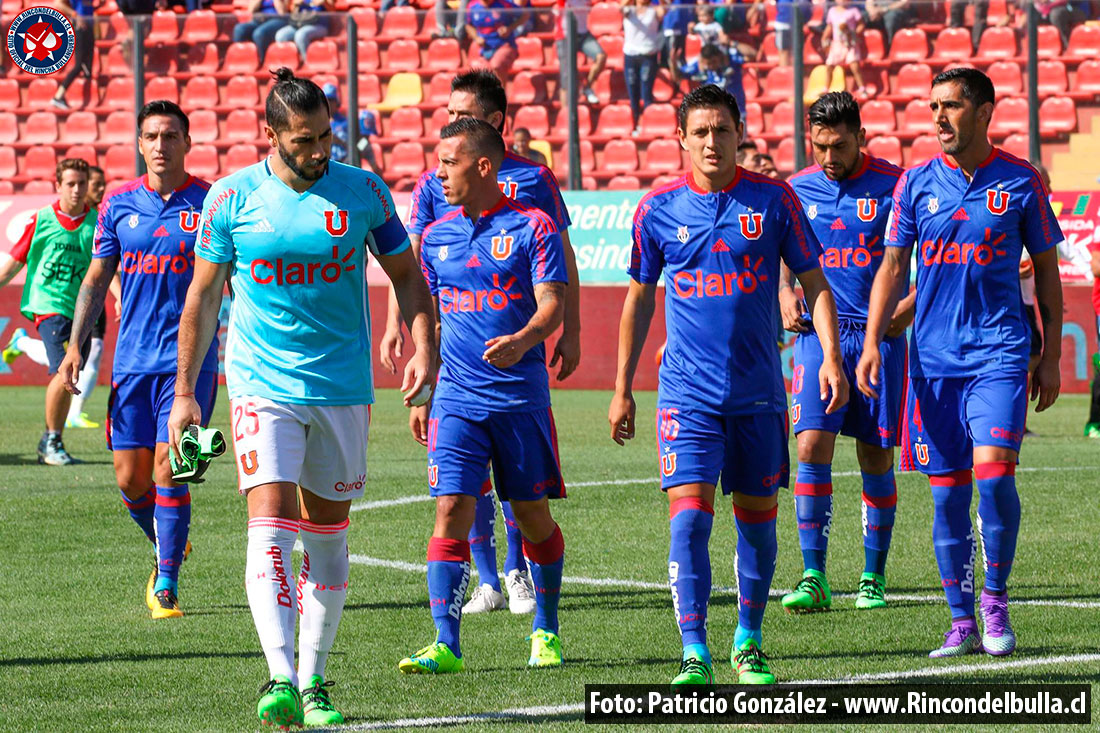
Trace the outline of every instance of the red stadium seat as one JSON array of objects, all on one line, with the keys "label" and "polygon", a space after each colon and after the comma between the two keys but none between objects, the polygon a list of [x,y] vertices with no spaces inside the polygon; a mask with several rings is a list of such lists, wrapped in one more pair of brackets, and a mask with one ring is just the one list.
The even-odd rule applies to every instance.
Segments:
[{"label": "red stadium seat", "polygon": [[[251,75],[237,75],[228,80],[222,90],[223,96],[223,105],[230,107],[250,107],[259,104],[259,90],[256,78]],[[206,107],[215,105],[202,105]]]},{"label": "red stadium seat", "polygon": [[902,66],[896,73],[894,94],[912,97],[925,98],[929,95],[933,76],[930,66],[924,63],[909,63]]},{"label": "red stadium seat", "polygon": [[795,144],[793,138],[787,137],[779,142],[774,155],[774,161],[777,168],[781,173],[786,172],[792,172],[795,167]]},{"label": "red stadium seat", "polygon": [[1009,59],[1017,56],[1017,41],[1016,32],[1012,27],[986,27],[982,34],[977,51],[977,57],[988,60],[993,59]]},{"label": "red stadium seat", "polygon": [[219,134],[217,114],[213,110],[205,109],[200,109],[189,112],[190,135],[194,143],[212,143],[218,140]]},{"label": "red stadium seat", "polygon": [[[1073,132],[1077,129],[1077,120],[1076,107],[1072,98],[1059,96],[1052,96],[1044,100],[1039,106],[1040,132],[1045,133],[1063,134]],[[1026,129],[1026,124],[1025,126],[1017,129]]]},{"label": "red stadium seat", "polygon": [[932,58],[939,60],[961,60],[970,58],[973,52],[970,29],[961,27],[955,28],[948,27],[942,30],[937,37]]},{"label": "red stadium seat", "polygon": [[377,43],[373,41],[359,41],[357,45],[358,54],[357,67],[357,71],[372,71],[380,69],[381,64],[379,48]]},{"label": "red stadium seat", "polygon": [[639,121],[639,125],[644,136],[649,137],[663,137],[672,138],[676,136],[677,122],[677,114],[676,109],[673,105],[666,103],[655,103],[646,107],[643,111]]},{"label": "red stadium seat", "polygon": [[767,131],[773,134],[783,136],[790,136],[794,134],[794,120],[795,112],[793,103],[786,101],[777,103],[772,111],[771,120],[771,124]]},{"label": "red stadium seat", "polygon": [[15,152],[13,148],[5,146],[0,146],[0,179],[9,179],[15,177],[17,172]]},{"label": "red stadium seat", "polygon": [[65,94],[65,98],[70,107],[75,109],[79,109],[87,107],[94,107],[97,103],[99,98],[98,85],[95,79],[89,79],[82,77],[78,77],[68,88]]},{"label": "red stadium seat", "polygon": [[897,137],[890,135],[879,135],[868,140],[867,147],[867,151],[874,156],[881,158],[900,166],[903,159],[901,142]]},{"label": "red stadium seat", "polygon": [[132,66],[123,55],[123,45],[115,45],[109,48],[107,55],[99,53],[101,72],[110,76],[126,75],[131,73]]},{"label": "red stadium seat", "polygon": [[595,130],[597,135],[609,137],[622,137],[629,136],[634,128],[632,113],[628,104],[610,104],[600,110]]},{"label": "red stadium seat", "polygon": [[1100,93],[1100,60],[1091,59],[1081,62],[1077,69],[1075,88],[1079,91],[1096,95]]},{"label": "red stadium seat", "polygon": [[249,41],[232,43],[226,50],[222,68],[224,72],[232,74],[253,74],[259,67],[259,59],[257,50],[254,44]]},{"label": "red stadium seat", "polygon": [[192,146],[187,158],[186,163],[188,172],[200,178],[207,180],[212,180],[218,177],[220,169],[217,148],[210,144],[197,144]]},{"label": "red stadium seat", "polygon": [[612,140],[605,145],[603,152],[603,170],[610,173],[630,173],[637,170],[639,164],[637,150],[633,140],[627,139],[625,140]]},{"label": "red stadium seat", "polygon": [[218,84],[217,79],[211,76],[196,76],[188,80],[181,95],[181,107],[186,111],[201,108],[214,108],[218,103]]},{"label": "red stadium seat", "polygon": [[621,71],[612,69],[604,69],[593,84],[592,89],[599,99],[601,104],[608,104],[615,101],[628,99],[624,75]]},{"label": "red stadium seat", "polygon": [[793,99],[794,88],[793,79],[793,67],[776,67],[768,72],[765,82],[761,85],[762,97],[769,98],[781,98],[785,100]]},{"label": "red stadium seat", "polygon": [[179,100],[179,91],[176,78],[169,76],[159,76],[150,79],[146,86],[144,97],[146,101],[161,100],[166,100],[178,104]]},{"label": "red stadium seat", "polygon": [[[586,105],[577,105],[578,127],[578,132],[580,136],[589,136],[592,132],[592,124],[590,108]],[[559,136],[568,136],[568,110],[560,110],[557,115],[553,130],[553,134]]]},{"label": "red stadium seat", "polygon": [[1059,60],[1039,60],[1038,65],[1037,83],[1039,95],[1044,96],[1063,94],[1068,90],[1068,78],[1066,68],[1063,62]]},{"label": "red stadium seat", "polygon": [[108,115],[103,126],[103,133],[99,141],[105,143],[128,143],[132,145],[137,133],[135,115],[129,111],[115,111]]},{"label": "red stadium seat", "polygon": [[609,180],[605,187],[605,190],[613,191],[638,190],[642,188],[640,180],[636,176],[630,175],[618,175]]},{"label": "red stadium seat", "polygon": [[[297,47],[292,41],[271,43],[264,56],[263,69],[274,69],[285,67],[293,71],[297,70],[300,64],[300,59]],[[331,69],[318,69],[323,72]]]},{"label": "red stadium seat", "polygon": [[1038,54],[1039,58],[1055,58],[1062,55],[1063,48],[1061,36],[1056,27],[1049,25],[1040,25],[1038,28]]},{"label": "red stadium seat", "polygon": [[1029,136],[1024,133],[1015,133],[1007,137],[1000,146],[1011,154],[1026,160],[1030,158],[1030,147]]},{"label": "red stadium seat", "polygon": [[659,188],[677,181],[682,177],[678,175],[663,175],[661,176],[656,176],[651,183],[651,187],[654,189]]},{"label": "red stadium seat", "polygon": [[253,142],[260,137],[256,114],[252,109],[237,109],[229,113],[225,127],[225,138],[230,141]]},{"label": "red stadium seat", "polygon": [[439,38],[432,40],[428,46],[425,62],[425,67],[432,70],[451,71],[462,68],[462,59],[461,48],[458,40],[453,38]]},{"label": "red stadium seat", "polygon": [[187,55],[187,70],[192,73],[201,74],[213,74],[217,72],[220,66],[218,48],[215,43],[202,43],[191,47]]},{"label": "red stadium seat", "polygon": [[50,78],[33,79],[27,86],[26,106],[37,109],[45,109],[50,107],[50,101],[56,93],[58,85],[57,80]]},{"label": "red stadium seat", "polygon": [[379,34],[381,37],[393,38],[412,39],[418,36],[420,25],[416,8],[409,6],[396,6],[389,9],[384,16]]},{"label": "red stadium seat", "polygon": [[55,180],[57,159],[53,148],[49,146],[38,146],[27,149],[23,157],[23,166],[22,175],[32,178]]},{"label": "red stadium seat", "polygon": [[96,142],[98,137],[97,119],[95,113],[84,111],[78,111],[70,114],[64,123],[62,136],[66,143],[79,144]]},{"label": "red stadium seat", "polygon": [[29,181],[24,185],[23,194],[28,195],[42,196],[47,195],[51,195],[55,193],[55,183],[52,173],[50,180],[40,179]]},{"label": "red stadium seat", "polygon": [[258,162],[260,158],[256,146],[248,144],[238,144],[229,148],[226,154],[225,167],[225,172],[234,172]]},{"label": "red stadium seat", "polygon": [[998,61],[991,64],[986,71],[994,86],[997,98],[1008,96],[1019,95],[1023,88],[1023,79],[1019,65],[1012,61]]},{"label": "red stadium seat", "polygon": [[185,14],[181,38],[182,42],[190,44],[212,42],[217,39],[218,31],[216,14],[211,10],[202,9],[189,12]]},{"label": "red stadium seat", "polygon": [[528,105],[517,109],[513,122],[513,128],[525,127],[530,131],[533,138],[546,138],[549,134],[549,115],[546,107],[539,105]]},{"label": "red stadium seat", "polygon": [[993,135],[1005,136],[1014,132],[1028,129],[1028,104],[1025,98],[1002,98],[996,104],[988,131]]},{"label": "red stadium seat", "polygon": [[893,103],[881,100],[871,100],[863,103],[861,110],[861,116],[864,127],[869,135],[875,135],[893,132],[896,128],[896,117]]},{"label": "red stadium seat", "polygon": [[162,43],[152,47],[147,47],[145,69],[146,73],[162,76],[174,74],[178,71],[178,58],[179,52],[176,44],[166,45]]},{"label": "red stadium seat", "polygon": [[440,107],[435,109],[430,119],[429,128],[434,131],[440,130],[449,122],[449,114],[446,107]]},{"label": "red stadium seat", "polygon": [[107,108],[132,110],[134,102],[134,82],[132,78],[115,77],[109,80],[101,106]]},{"label": "red stadium seat", "polygon": [[890,50],[890,59],[894,61],[920,61],[928,58],[928,40],[924,31],[918,28],[907,28],[898,31],[893,38]]},{"label": "red stadium seat", "polygon": [[[19,138],[19,131],[17,119],[14,113],[10,112],[0,112],[0,145],[9,145],[16,142]],[[94,127],[94,116],[93,118],[93,129]]]},{"label": "red stadium seat", "polygon": [[516,41],[518,52],[518,57],[513,66],[514,70],[533,69],[537,69],[545,65],[545,60],[542,42],[539,38],[528,36],[521,36]]},{"label": "red stadium seat", "polygon": [[374,38],[378,32],[378,25],[377,14],[374,8],[362,7],[352,8],[349,15],[356,20],[357,28],[357,34],[359,38]]},{"label": "red stadium seat", "polygon": [[0,78],[0,107],[11,110],[21,106],[19,82],[15,79],[6,79]]},{"label": "red stadium seat", "polygon": [[681,147],[678,139],[659,139],[651,142],[646,150],[645,167],[648,171],[655,172],[678,173],[684,171],[684,166],[681,151]]},{"label": "red stadium seat", "polygon": [[420,68],[421,61],[420,54],[420,46],[418,42],[410,38],[390,42],[386,55],[386,68],[397,71],[414,71]]},{"label": "red stadium seat", "polygon": [[545,76],[539,72],[527,71],[521,71],[512,79],[511,89],[507,96],[511,104],[541,104],[547,102],[547,85]]},{"label": "red stadium seat", "polygon": [[177,13],[170,11],[156,11],[152,14],[151,21],[151,25],[147,36],[147,40],[152,43],[161,43],[174,42],[178,37],[180,32]]},{"label": "red stadium seat", "polygon": [[756,136],[762,134],[764,129],[764,117],[761,105],[756,102],[748,102],[746,106],[746,118],[745,122],[746,128],[746,134],[750,137]]},{"label": "red stadium seat", "polygon": [[417,107],[404,107],[396,110],[390,115],[387,136],[419,141],[424,136],[423,116]]},{"label": "red stadium seat", "polygon": [[104,158],[103,168],[108,179],[117,178],[132,178],[136,175],[134,145],[114,145],[108,149]]},{"label": "red stadium seat", "polygon": [[909,153],[910,156],[907,165],[912,166],[936,157],[943,151],[936,136],[932,135],[923,135],[914,139],[910,146]]},{"label": "red stadium seat", "polygon": [[902,116],[902,125],[899,129],[904,132],[911,134],[917,134],[928,133],[932,128],[932,118],[928,101],[923,99],[914,99],[907,103]]},{"label": "red stadium seat", "polygon": [[0,180],[0,195],[5,195],[5,196],[14,194],[14,185],[12,181],[6,180]]},{"label": "red stadium seat", "polygon": [[866,58],[870,61],[879,61],[885,58],[885,43],[883,35],[881,31],[874,28],[864,30],[864,44],[866,48]]},{"label": "red stadium seat", "polygon": [[35,112],[27,118],[20,142],[32,144],[48,144],[56,142],[59,136],[57,122],[57,116],[52,112]]},{"label": "red stadium seat", "polygon": [[321,39],[314,41],[308,46],[304,66],[312,72],[336,72],[340,67],[337,44],[331,40]]},{"label": "red stadium seat", "polygon": [[[441,105],[445,106],[449,100],[451,79],[453,78],[453,73],[439,72],[434,75],[431,79],[428,87],[425,92],[425,98],[423,102],[438,106]],[[360,94],[363,95],[362,85],[361,81],[360,88]]]},{"label": "red stadium seat", "polygon": [[[620,27],[620,31],[616,33],[598,36],[598,41],[608,58],[607,63],[611,68],[622,69],[624,61],[623,48],[624,40]],[[587,63],[586,56],[578,55],[578,65]]]},{"label": "red stadium seat", "polygon": [[608,34],[621,34],[623,30],[623,18],[619,3],[598,2],[592,4],[587,20],[587,31],[596,37]]},{"label": "red stadium seat", "polygon": [[93,166],[98,165],[98,158],[96,150],[94,146],[89,144],[71,145],[64,153],[63,158],[76,158],[84,160]]},{"label": "red stadium seat", "polygon": [[393,146],[386,168],[387,174],[394,176],[404,176],[417,177],[423,173],[426,168],[424,152],[419,142],[400,142]]},{"label": "red stadium seat", "polygon": [[358,74],[359,90],[359,101],[361,105],[366,104],[375,104],[381,101],[382,97],[381,90],[381,83],[377,76],[373,74]]}]

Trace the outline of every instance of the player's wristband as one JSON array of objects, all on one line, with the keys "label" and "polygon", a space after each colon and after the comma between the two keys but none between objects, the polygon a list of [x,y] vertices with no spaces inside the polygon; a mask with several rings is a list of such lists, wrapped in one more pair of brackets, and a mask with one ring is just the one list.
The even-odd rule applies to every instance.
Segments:
[{"label": "player's wristband", "polygon": [[189,393],[177,393],[173,396],[178,397],[191,397],[195,396],[195,392],[191,392]]}]

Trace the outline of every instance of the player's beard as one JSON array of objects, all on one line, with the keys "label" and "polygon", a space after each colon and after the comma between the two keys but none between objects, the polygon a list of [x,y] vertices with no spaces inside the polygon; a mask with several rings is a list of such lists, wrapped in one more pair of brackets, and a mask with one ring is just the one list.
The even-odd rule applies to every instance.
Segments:
[{"label": "player's beard", "polygon": [[280,157],[284,164],[294,172],[301,180],[314,181],[320,179],[324,174],[327,167],[328,157],[326,157],[322,165],[317,168],[316,172],[308,172],[300,166],[291,154],[279,142],[277,145],[277,150]]}]

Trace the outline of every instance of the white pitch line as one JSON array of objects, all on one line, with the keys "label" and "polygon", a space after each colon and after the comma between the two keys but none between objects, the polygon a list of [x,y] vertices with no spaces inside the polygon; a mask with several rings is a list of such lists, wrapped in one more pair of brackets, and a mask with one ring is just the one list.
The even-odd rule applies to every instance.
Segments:
[{"label": "white pitch line", "polygon": [[350,511],[357,511],[390,507],[430,501],[434,498],[427,494],[417,494],[419,495],[406,496],[388,500],[376,500],[352,505]]}]

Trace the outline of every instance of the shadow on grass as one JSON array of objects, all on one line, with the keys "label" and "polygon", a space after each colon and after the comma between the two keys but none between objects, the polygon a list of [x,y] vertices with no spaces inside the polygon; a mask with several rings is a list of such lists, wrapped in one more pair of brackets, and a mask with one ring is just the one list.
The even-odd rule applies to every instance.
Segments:
[{"label": "shadow on grass", "polygon": [[0,668],[5,667],[62,665],[80,665],[116,662],[157,662],[171,660],[179,661],[196,659],[203,660],[215,658],[236,659],[263,659],[262,651],[255,651],[227,652],[195,651],[175,653],[122,653],[99,656],[92,655],[81,657],[24,657],[0,659]]},{"label": "shadow on grass", "polygon": [[345,719],[345,725],[338,728],[311,728],[312,733],[339,733],[347,730],[347,724],[359,730],[390,730],[414,728],[425,728],[436,729],[463,726],[479,723],[517,722],[529,725],[533,724],[559,722],[583,721],[584,717],[583,711],[544,714],[524,713],[492,712],[453,716],[446,718],[431,718],[422,720],[415,718],[385,721],[374,721],[355,717]]},{"label": "shadow on grass", "polygon": [[[0,466],[35,466],[39,465],[36,456],[32,454],[9,454],[5,453],[0,455]],[[80,458],[73,467],[105,465],[112,465],[113,460],[108,460],[86,459]],[[63,467],[49,467],[52,468],[65,468]]]}]

